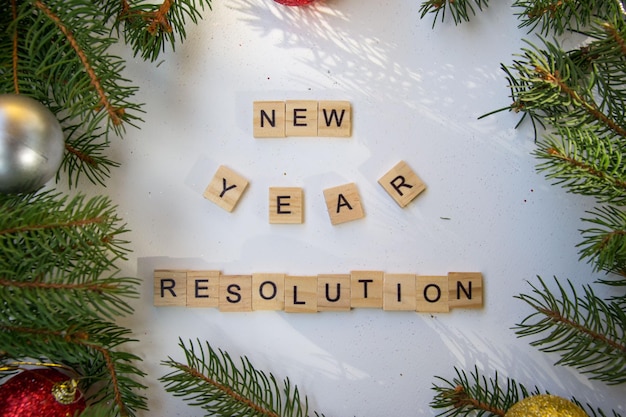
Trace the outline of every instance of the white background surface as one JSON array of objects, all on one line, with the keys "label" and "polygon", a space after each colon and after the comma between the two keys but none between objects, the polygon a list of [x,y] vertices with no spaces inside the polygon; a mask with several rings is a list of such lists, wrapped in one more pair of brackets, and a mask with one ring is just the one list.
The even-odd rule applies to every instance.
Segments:
[{"label": "white background surface", "polygon": [[[508,63],[523,44],[510,1],[498,1],[471,22],[457,27],[450,22],[431,28],[432,17],[419,20],[419,1],[326,0],[306,8],[289,8],[267,0],[216,0],[197,27],[189,24],[187,42],[152,65],[130,57],[125,75],[140,86],[139,101],[146,103],[145,123],[113,144],[114,157],[124,165],[114,172],[107,189],[129,226],[133,252],[121,273],[144,279],[135,314],[126,321],[141,342],[131,345],[147,375],[150,416],[200,416],[204,413],[165,393],[157,378],[170,371],[159,364],[169,356],[182,360],[177,338],[206,340],[236,357],[246,355],[260,369],[291,379],[309,399],[311,408],[331,416],[429,416],[434,376],[454,377],[454,366],[472,371],[475,365],[487,375],[511,376],[523,384],[625,413],[622,389],[591,383],[575,371],[551,366],[558,357],[541,354],[527,344],[531,339],[516,340],[512,327],[530,312],[514,295],[528,291],[537,274],[550,281],[553,275],[579,283],[592,282],[591,267],[578,261],[579,221],[592,202],[552,186],[535,170],[533,135],[529,125],[514,131],[518,116],[504,113],[478,121],[480,115],[509,104],[508,91],[500,63]],[[214,309],[158,308],[152,307],[152,273],[155,268],[219,269],[226,274],[273,272],[307,275],[365,269],[438,275],[453,271],[479,271],[484,274],[485,308],[435,315],[360,309],[347,313],[289,314],[282,312],[222,313]],[[289,99],[350,100],[353,110],[353,134],[350,139],[312,138],[261,140],[252,138],[252,101]],[[405,209],[400,209],[376,181],[401,159],[407,161],[429,188]],[[249,188],[233,213],[228,213],[201,196],[219,165],[226,165],[250,180]],[[272,186],[303,187],[305,195],[305,223],[301,225],[269,225],[267,189]],[[357,183],[366,215],[362,220],[331,226],[321,191],[348,182]]]}]

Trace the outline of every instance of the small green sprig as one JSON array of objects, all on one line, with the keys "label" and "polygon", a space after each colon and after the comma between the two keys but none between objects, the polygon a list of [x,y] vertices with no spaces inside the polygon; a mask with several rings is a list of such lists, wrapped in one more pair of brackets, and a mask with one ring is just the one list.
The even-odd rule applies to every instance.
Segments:
[{"label": "small green sprig", "polygon": [[[160,378],[168,392],[184,398],[193,406],[197,406],[205,410],[205,416],[224,417],[236,416],[279,417],[305,417],[309,415],[307,397],[301,398],[298,388],[293,386],[287,378],[280,385],[273,375],[256,369],[246,357],[240,358],[239,368],[227,352],[216,350],[207,342],[203,345],[199,340],[195,345],[191,341],[187,344],[180,340],[179,345],[185,353],[186,363],[182,363],[170,358],[161,363],[175,370]],[[315,412],[316,417],[321,415]]]}]

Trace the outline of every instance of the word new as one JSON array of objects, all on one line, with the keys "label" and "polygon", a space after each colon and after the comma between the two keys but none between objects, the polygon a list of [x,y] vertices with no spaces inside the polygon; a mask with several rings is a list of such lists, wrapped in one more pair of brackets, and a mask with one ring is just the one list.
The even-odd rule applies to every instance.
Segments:
[{"label": "word new", "polygon": [[290,100],[286,101],[253,101],[253,137],[258,138],[282,138],[288,136],[312,136],[345,137],[351,136],[351,104],[347,101],[322,101],[300,100]]},{"label": "word new", "polygon": [[[304,222],[304,192],[302,188],[296,187],[269,187],[269,223],[274,224],[296,224]],[[323,190],[324,197],[331,223],[334,225],[363,218],[365,214],[357,187],[354,183],[349,183]],[[247,179],[225,166],[220,166],[218,170],[205,190],[203,196],[225,210],[232,212],[249,184]],[[393,168],[380,178],[378,182],[400,207],[405,207],[427,187],[417,175],[404,161],[400,161]]]},{"label": "word new", "polygon": [[250,275],[222,275],[221,271],[163,270],[154,270],[154,306],[213,307],[225,312],[241,312],[261,310],[277,310],[293,313],[312,313],[324,311],[349,311],[354,308],[380,308],[387,311],[446,312],[454,308],[478,308],[483,306],[482,274],[477,272],[451,272],[446,276],[424,276],[407,273],[386,273],[382,271],[353,271],[348,274],[324,274],[313,276],[297,276],[278,273],[254,273]]}]

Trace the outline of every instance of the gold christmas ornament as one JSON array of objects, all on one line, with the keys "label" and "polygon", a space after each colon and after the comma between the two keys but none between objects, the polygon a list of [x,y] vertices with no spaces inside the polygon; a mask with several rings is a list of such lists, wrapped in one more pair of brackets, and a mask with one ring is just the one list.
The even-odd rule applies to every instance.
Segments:
[{"label": "gold christmas ornament", "polygon": [[582,409],[572,402],[561,397],[544,394],[526,398],[513,405],[506,413],[504,417],[588,417],[587,413]]}]

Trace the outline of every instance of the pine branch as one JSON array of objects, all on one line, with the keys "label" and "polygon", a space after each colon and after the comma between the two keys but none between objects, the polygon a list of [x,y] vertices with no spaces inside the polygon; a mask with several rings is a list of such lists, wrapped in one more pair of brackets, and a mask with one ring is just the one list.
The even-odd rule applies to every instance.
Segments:
[{"label": "pine branch", "polygon": [[440,14],[441,16],[441,22],[445,21],[447,11],[449,11],[455,24],[459,24],[463,22],[468,22],[471,18],[471,17],[476,15],[476,9],[481,11],[488,6],[488,0],[428,0],[421,3],[420,10],[421,15],[420,18],[424,18],[428,14],[434,14],[433,23],[433,28],[435,25]]},{"label": "pine branch", "polygon": [[[145,398],[135,392],[146,387],[133,379],[146,375],[131,363],[140,360],[138,356],[115,350],[119,345],[133,341],[128,336],[130,331],[105,321],[91,319],[87,321],[78,320],[62,312],[56,312],[66,320],[65,327],[30,327],[16,326],[0,323],[0,346],[5,349],[9,357],[16,358],[43,357],[50,363],[61,363],[86,376],[80,382],[82,391],[89,394],[87,400],[91,403],[108,404],[106,417],[119,416],[134,416],[137,409],[147,409]],[[90,394],[90,387],[97,385],[104,387]]]},{"label": "pine branch", "polygon": [[197,347],[190,341],[188,346],[182,340],[178,343],[184,351],[187,363],[180,363],[170,358],[161,363],[175,370],[159,379],[165,384],[166,390],[176,396],[184,397],[193,406],[198,406],[205,410],[206,416],[221,416],[226,417],[237,416],[282,417],[308,417],[308,403],[306,396],[302,402],[297,387],[292,387],[288,379],[284,381],[281,389],[274,376],[255,369],[246,357],[241,357],[241,368],[238,368],[227,352],[213,349],[207,341],[205,347],[197,340]]},{"label": "pine branch", "polygon": [[597,379],[610,384],[618,384],[626,382],[626,336],[623,331],[626,327],[626,315],[616,302],[605,302],[594,295],[590,287],[584,287],[584,296],[578,297],[570,282],[568,291],[557,282],[559,298],[554,295],[540,277],[540,287],[531,285],[533,295],[521,295],[517,297],[531,306],[536,311],[516,326],[517,336],[541,336],[530,344],[539,347],[542,352],[558,352],[562,358],[556,364],[574,367],[584,373],[590,374],[592,379]]},{"label": "pine branch", "polygon": [[509,408],[521,399],[529,395],[528,390],[522,385],[511,379],[507,379],[503,385],[497,373],[494,378],[488,378],[480,374],[476,366],[473,372],[467,375],[465,371],[455,368],[456,377],[450,381],[438,376],[439,384],[434,384],[433,390],[437,393],[430,405],[435,409],[445,409],[438,416],[450,417],[472,415],[477,417],[486,416],[504,416]]},{"label": "pine branch", "polygon": [[581,258],[587,258],[589,262],[594,264],[596,270],[621,275],[621,285],[626,285],[626,212],[618,208],[609,206],[609,207],[598,208],[588,213],[594,217],[582,220],[595,226],[582,231],[584,240],[577,246],[581,247]]},{"label": "pine branch", "polygon": [[0,351],[5,356],[4,360],[26,358],[44,358],[48,361],[68,365],[86,378],[83,383],[85,393],[91,385],[104,382],[102,390],[96,390],[90,399],[97,402],[110,402],[109,416],[132,416],[136,410],[146,408],[145,398],[136,393],[144,386],[134,380],[144,375],[133,363],[140,358],[119,350],[121,346],[132,341],[128,336],[130,331],[115,325],[112,320],[118,316],[133,313],[126,299],[137,296],[138,279],[116,277],[115,261],[125,258],[128,251],[120,235],[126,231],[107,197],[95,197],[88,200],[80,195],[72,198],[50,192],[33,195],[0,195],[0,283]]},{"label": "pine branch", "polygon": [[537,29],[544,34],[553,33],[559,35],[563,34],[566,30],[578,30],[588,27],[594,19],[605,19],[620,14],[618,1],[613,0],[518,0],[514,3],[514,7],[523,9],[516,14],[521,21],[520,27],[528,27],[530,32]]},{"label": "pine branch", "polygon": [[126,42],[131,45],[135,55],[139,55],[144,59],[154,61],[168,45],[174,50],[176,42],[176,34],[182,42],[186,37],[185,25],[188,19],[195,23],[201,18],[201,12],[206,7],[211,9],[211,0],[165,0],[160,4],[148,4],[123,0],[119,2],[101,0],[97,2],[107,19],[113,20],[116,29],[123,32]]},{"label": "pine branch", "polygon": [[582,195],[595,197],[599,203],[605,203],[620,206],[626,205],[626,166],[623,161],[624,153],[624,148],[618,144],[613,144],[604,136],[597,135],[592,129],[580,128],[562,128],[557,135],[551,134],[546,136],[545,140],[538,144],[538,148],[534,153],[539,161],[543,161],[536,167],[540,171],[546,172],[546,178],[553,180],[553,185],[560,185],[564,187],[570,192]]}]

